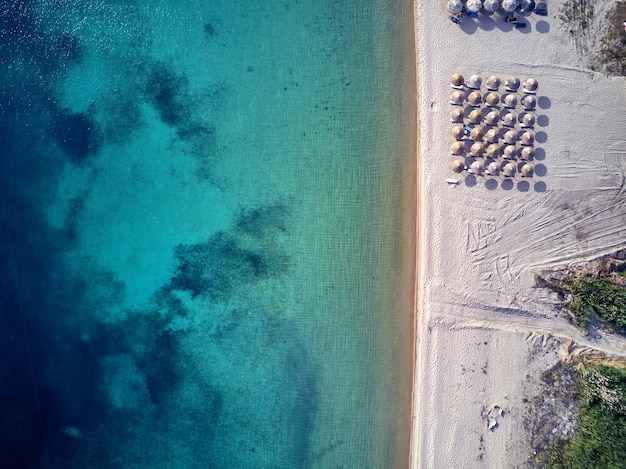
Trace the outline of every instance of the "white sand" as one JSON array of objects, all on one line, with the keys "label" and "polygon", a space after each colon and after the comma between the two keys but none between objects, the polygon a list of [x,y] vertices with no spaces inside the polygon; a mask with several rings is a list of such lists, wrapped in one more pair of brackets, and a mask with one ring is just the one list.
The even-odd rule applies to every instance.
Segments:
[{"label": "white sand", "polygon": [[[545,290],[534,288],[534,273],[582,263],[626,247],[626,86],[623,78],[609,78],[585,69],[556,16],[562,1],[551,1],[549,17],[528,16],[525,31],[511,28],[499,18],[465,21],[459,26],[449,21],[444,1],[417,1],[420,144],[419,163],[420,195],[416,364],[412,445],[412,468],[524,467],[530,452],[522,423],[524,389],[565,350],[560,345],[569,337],[582,346],[626,357],[626,341],[616,337],[586,338],[555,311],[556,298]],[[450,76],[458,71],[468,78],[471,74],[528,77],[538,79],[540,103],[536,130],[541,168],[525,189],[518,176],[512,189],[506,191],[500,184],[492,191],[480,176],[472,188],[450,169]],[[505,410],[494,432],[487,430],[486,415],[496,404]],[[461,180],[458,186],[447,185],[447,177]]]}]

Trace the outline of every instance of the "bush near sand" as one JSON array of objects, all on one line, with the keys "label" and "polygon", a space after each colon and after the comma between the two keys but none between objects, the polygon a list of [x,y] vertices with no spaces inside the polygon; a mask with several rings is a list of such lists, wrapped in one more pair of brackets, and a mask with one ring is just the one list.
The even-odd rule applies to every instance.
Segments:
[{"label": "bush near sand", "polygon": [[626,333],[626,280],[624,276],[626,263],[607,256],[582,269],[551,274],[545,278],[541,276],[536,276],[536,286],[547,288],[558,293],[563,303],[564,309],[570,313],[576,324],[582,328],[601,328],[611,332]]},{"label": "bush near sand", "polygon": [[[540,417],[534,420],[531,427],[532,437],[531,444],[535,450],[533,461],[533,467],[550,469],[605,468],[621,468],[626,460],[626,370],[624,362],[617,366],[581,363],[577,365],[560,363],[544,374],[543,379],[547,389],[546,394],[539,396],[531,403],[532,413]],[[576,423],[570,422],[570,431],[564,430],[557,420],[564,420],[563,415]]]}]

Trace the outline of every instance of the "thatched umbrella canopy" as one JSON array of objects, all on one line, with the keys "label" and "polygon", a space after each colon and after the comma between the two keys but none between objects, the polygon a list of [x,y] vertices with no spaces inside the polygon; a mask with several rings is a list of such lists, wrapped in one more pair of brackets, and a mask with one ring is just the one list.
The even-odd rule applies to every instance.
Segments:
[{"label": "thatched umbrella canopy", "polygon": [[506,114],[505,115],[502,119],[502,121],[503,125],[509,127],[513,127],[517,121],[517,117],[516,113],[511,111]]},{"label": "thatched umbrella canopy", "polygon": [[499,104],[500,100],[498,93],[494,92],[488,92],[485,97],[485,101],[488,106],[496,106]]},{"label": "thatched umbrella canopy", "polygon": [[465,168],[465,161],[462,159],[456,159],[452,162],[451,167],[452,171],[456,173],[458,173],[462,172]]},{"label": "thatched umbrella canopy", "polygon": [[461,13],[463,9],[463,4],[461,0],[449,0],[448,3],[448,11],[452,14],[454,14]]},{"label": "thatched umbrella canopy", "polygon": [[[479,89],[482,83],[482,79],[479,75],[473,74],[469,79],[467,85],[470,88],[475,89]],[[479,10],[480,8],[480,0],[478,0],[479,6]],[[469,4],[469,0],[468,1],[468,6]]]},{"label": "thatched umbrella canopy", "polygon": [[466,5],[466,10],[470,13],[478,13],[482,6],[482,4],[481,0],[467,0]]},{"label": "thatched umbrella canopy", "polygon": [[490,144],[487,148],[485,154],[490,157],[495,158],[499,156],[501,151],[500,148],[497,144]]},{"label": "thatched umbrella canopy", "polygon": [[486,81],[486,85],[487,89],[496,91],[500,88],[501,82],[500,78],[495,75],[492,75],[488,77]]},{"label": "thatched umbrella canopy", "polygon": [[458,107],[454,107],[451,112],[450,118],[451,122],[458,123],[463,121],[464,115],[464,111],[462,108]]},{"label": "thatched umbrella canopy", "polygon": [[485,117],[485,122],[490,125],[497,125],[500,119],[500,113],[496,110],[491,110]]},{"label": "thatched umbrella canopy", "polygon": [[470,132],[470,138],[475,141],[482,141],[484,137],[483,128],[479,126],[475,126]]},{"label": "thatched umbrella canopy", "polygon": [[471,163],[470,168],[471,172],[477,175],[483,174],[484,170],[484,163],[482,160],[478,159]]},{"label": "thatched umbrella canopy", "polygon": [[468,117],[468,119],[471,123],[475,124],[479,124],[481,123],[483,119],[483,115],[481,111],[478,109],[474,109],[476,110],[471,111]]},{"label": "thatched umbrella canopy", "polygon": [[490,175],[494,176],[498,176],[500,172],[500,165],[497,161],[493,161],[489,163],[487,167],[487,171]]},{"label": "thatched umbrella canopy", "polygon": [[505,86],[507,90],[512,91],[516,91],[519,87],[521,83],[520,82],[519,78],[513,76],[509,77],[505,80]]},{"label": "thatched umbrella canopy", "polygon": [[524,106],[525,110],[534,110],[536,106],[537,102],[536,97],[532,95],[526,95],[522,100],[522,105]]},{"label": "thatched umbrella canopy", "polygon": [[455,141],[451,146],[451,153],[454,155],[461,155],[463,154],[465,149],[465,145],[463,142],[459,141]]},{"label": "thatched umbrella canopy", "polygon": [[499,135],[499,130],[496,128],[490,128],[485,134],[483,139],[489,143],[494,143],[498,141]]},{"label": "thatched umbrella canopy", "polygon": [[527,12],[529,13],[533,11],[535,7],[535,1],[533,0],[521,0],[520,9],[521,13]]},{"label": "thatched umbrella canopy", "polygon": [[476,142],[471,146],[470,151],[470,152],[473,156],[478,157],[482,156],[483,152],[484,152],[485,148],[484,144],[480,142]]},{"label": "thatched umbrella canopy", "polygon": [[534,157],[535,152],[534,148],[530,146],[526,146],[521,150],[520,155],[522,159],[528,161],[532,161]]},{"label": "thatched umbrella canopy", "polygon": [[503,101],[503,105],[508,108],[515,108],[518,102],[518,98],[515,94],[509,93],[504,96]]},{"label": "thatched umbrella canopy", "polygon": [[458,73],[454,73],[451,77],[450,82],[451,80],[451,85],[454,87],[458,87],[463,86],[464,82],[464,78],[462,74]]},{"label": "thatched umbrella canopy", "polygon": [[522,176],[527,177],[532,177],[534,172],[534,165],[531,163],[525,163],[522,167],[520,173],[521,171]]},{"label": "thatched umbrella canopy", "polygon": [[492,14],[496,12],[499,9],[500,5],[498,0],[484,0],[483,7],[484,11],[488,14]]},{"label": "thatched umbrella canopy", "polygon": [[456,125],[452,127],[452,135],[454,139],[459,140],[463,139],[465,135],[465,130],[463,125]]},{"label": "thatched umbrella canopy", "polygon": [[536,79],[532,78],[528,78],[524,83],[524,92],[533,93],[535,93],[538,87],[538,83]]},{"label": "thatched umbrella canopy", "polygon": [[525,113],[524,113],[521,119],[521,124],[525,127],[532,127],[535,123],[535,115],[531,112],[527,112]]},{"label": "thatched umbrella canopy", "polygon": [[504,148],[503,153],[503,157],[507,159],[514,159],[517,155],[517,148],[513,145],[508,145]]},{"label": "thatched umbrella canopy", "polygon": [[482,96],[480,92],[478,91],[474,91],[469,94],[467,99],[470,105],[475,106],[479,106],[482,102]]},{"label": "thatched umbrella canopy", "polygon": [[533,146],[534,142],[535,137],[534,132],[527,130],[525,131],[524,131],[521,137],[521,141],[523,145]]},{"label": "thatched umbrella canopy", "polygon": [[517,168],[514,162],[508,162],[503,166],[502,170],[503,174],[507,177],[513,177],[516,173]]},{"label": "thatched umbrella canopy", "polygon": [[465,99],[465,94],[462,90],[456,90],[451,94],[450,99],[450,103],[454,105],[462,105]]},{"label": "thatched umbrella canopy", "polygon": [[510,13],[514,12],[518,5],[518,0],[502,0],[502,7],[504,11]]},{"label": "thatched umbrella canopy", "polygon": [[518,134],[516,130],[512,129],[510,129],[504,134],[503,138],[506,143],[510,145],[513,145],[517,142],[518,138]]}]

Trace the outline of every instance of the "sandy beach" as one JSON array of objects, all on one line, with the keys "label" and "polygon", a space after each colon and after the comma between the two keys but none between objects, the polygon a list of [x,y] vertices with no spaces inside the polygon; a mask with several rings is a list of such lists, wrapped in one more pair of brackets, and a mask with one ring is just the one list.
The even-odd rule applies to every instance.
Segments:
[{"label": "sandy beach", "polygon": [[[626,356],[626,339],[603,335],[592,339],[574,327],[558,309],[557,295],[535,286],[535,274],[577,266],[626,248],[626,113],[626,83],[623,77],[610,77],[587,69],[586,49],[572,40],[558,18],[562,1],[550,2],[548,15],[524,14],[525,28],[516,28],[504,22],[501,11],[490,17],[466,18],[458,25],[450,21],[445,2],[416,2],[419,126],[416,360],[414,383],[411,455],[413,468],[527,467],[531,450],[523,420],[528,417],[525,399],[539,392],[537,377],[558,360],[582,351],[598,351],[617,356]],[[538,81],[535,131],[535,170],[533,178],[475,175],[451,171],[451,132],[450,77],[454,74],[502,77],[534,78]]]}]

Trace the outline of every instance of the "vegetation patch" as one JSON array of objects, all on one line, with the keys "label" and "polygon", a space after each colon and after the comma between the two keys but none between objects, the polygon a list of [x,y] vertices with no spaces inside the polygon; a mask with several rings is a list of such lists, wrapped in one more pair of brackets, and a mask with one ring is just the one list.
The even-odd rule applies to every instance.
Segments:
[{"label": "vegetation patch", "polygon": [[582,326],[586,327],[589,323],[591,318],[595,313],[601,320],[619,328],[626,328],[626,287],[609,282],[603,279],[597,279],[582,277],[576,279],[573,283],[571,287],[573,298],[568,308],[574,315]]},{"label": "vegetation patch", "polygon": [[581,269],[556,272],[543,276],[536,276],[536,287],[547,288],[558,294],[561,305],[581,328],[600,327],[611,332],[626,333],[626,281],[623,274],[626,266],[622,258],[624,253],[621,251],[613,256],[607,256]]},{"label": "vegetation patch", "polygon": [[603,365],[579,365],[577,369],[579,376],[578,396],[579,410],[578,422],[574,436],[569,439],[562,439],[555,442],[549,452],[538,458],[539,466],[554,469],[623,468],[626,460],[626,392],[626,369]]}]

